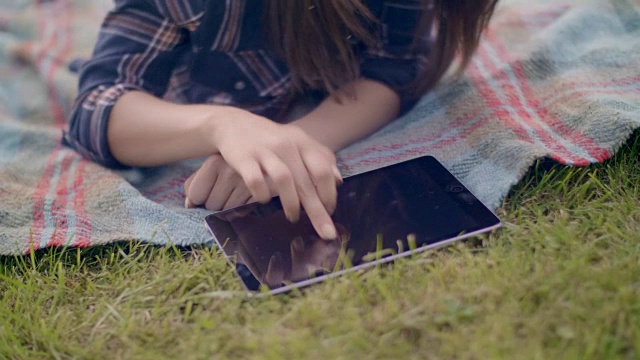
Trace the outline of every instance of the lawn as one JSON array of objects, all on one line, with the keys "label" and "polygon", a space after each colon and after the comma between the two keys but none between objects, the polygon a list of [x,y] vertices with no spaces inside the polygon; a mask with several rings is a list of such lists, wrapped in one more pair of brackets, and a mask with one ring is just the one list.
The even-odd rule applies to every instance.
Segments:
[{"label": "lawn", "polygon": [[587,168],[568,168],[540,161],[497,210],[505,225],[499,232],[445,249],[423,254],[390,265],[355,273],[288,295],[254,299],[244,297],[225,260],[213,249],[160,248],[134,243],[89,249],[51,249],[26,256],[0,258],[0,359],[140,359],[161,358],[198,359],[221,358],[384,358],[483,359],[487,358],[528,359],[636,359],[640,357],[640,141],[638,135],[610,161]]}]

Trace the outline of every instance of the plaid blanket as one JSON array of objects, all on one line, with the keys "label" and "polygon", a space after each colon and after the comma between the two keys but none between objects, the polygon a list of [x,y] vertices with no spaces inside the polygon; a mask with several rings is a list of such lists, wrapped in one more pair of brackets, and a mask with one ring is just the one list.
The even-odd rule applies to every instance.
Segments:
[{"label": "plaid blanket", "polygon": [[[640,3],[630,0],[511,2],[500,7],[466,76],[454,83],[445,83],[423,98],[412,111],[372,136],[339,153],[341,171],[351,174],[432,153],[490,207],[495,208],[537,158],[548,157],[567,165],[584,166],[610,158],[640,124]],[[196,160],[165,168],[115,172],[93,164],[60,145],[61,130],[65,127],[65,113],[75,94],[76,78],[68,69],[74,59],[89,56],[102,15],[113,4],[107,0],[0,0],[0,254],[20,254],[50,246],[89,246],[128,240],[185,245],[211,241],[202,221],[207,211],[183,209],[182,183],[198,165]]]}]

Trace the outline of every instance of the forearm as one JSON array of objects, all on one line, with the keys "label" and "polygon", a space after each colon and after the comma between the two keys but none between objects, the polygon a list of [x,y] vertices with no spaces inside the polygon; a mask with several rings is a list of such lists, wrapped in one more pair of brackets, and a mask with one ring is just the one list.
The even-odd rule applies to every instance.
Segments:
[{"label": "forearm", "polygon": [[[154,166],[172,163],[177,161],[205,156],[218,152],[214,139],[215,126],[221,122],[229,121],[234,112],[242,110],[224,106],[172,104],[140,91],[132,91],[121,96],[114,107],[109,119],[107,133],[109,148],[113,156],[123,164],[131,166]],[[354,99],[343,95],[340,102],[333,98],[328,98],[310,113],[292,123],[335,152],[352,143],[371,134],[392,120],[397,116],[400,103],[398,95],[392,90],[380,83],[368,80],[358,80],[353,86]]]},{"label": "forearm", "polygon": [[109,148],[113,156],[123,164],[131,166],[154,166],[167,164],[182,160],[210,155],[217,151],[210,135],[212,123],[217,118],[221,118],[226,107],[206,105],[188,105],[172,104],[140,91],[131,91],[122,96],[115,105],[109,119],[107,133]]},{"label": "forearm", "polygon": [[340,103],[332,97],[327,98],[313,111],[292,123],[335,152],[373,133],[398,116],[400,105],[400,98],[395,92],[380,82],[363,79],[356,81],[353,85],[353,93],[355,97],[342,96]]}]

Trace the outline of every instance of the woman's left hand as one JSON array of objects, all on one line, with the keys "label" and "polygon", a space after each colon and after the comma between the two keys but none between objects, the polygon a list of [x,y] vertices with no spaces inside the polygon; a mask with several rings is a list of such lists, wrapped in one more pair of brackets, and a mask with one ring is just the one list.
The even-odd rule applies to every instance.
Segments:
[{"label": "woman's left hand", "polygon": [[203,206],[207,209],[217,211],[231,208],[246,204],[252,201],[251,193],[238,173],[230,167],[220,154],[215,154],[208,157],[201,167],[185,181],[184,185],[186,198],[185,205],[188,208],[199,206]]}]

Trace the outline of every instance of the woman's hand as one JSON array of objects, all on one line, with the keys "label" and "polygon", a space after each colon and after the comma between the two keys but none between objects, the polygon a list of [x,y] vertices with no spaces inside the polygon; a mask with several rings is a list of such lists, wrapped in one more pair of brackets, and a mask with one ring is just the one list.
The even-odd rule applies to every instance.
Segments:
[{"label": "woman's hand", "polygon": [[246,204],[252,201],[250,192],[237,172],[230,167],[220,154],[215,154],[208,157],[201,167],[185,181],[185,195],[186,199],[185,204],[186,207],[203,206],[207,209],[217,211],[231,208]]},{"label": "woman's hand", "polygon": [[332,151],[308,135],[296,125],[282,125],[240,109],[229,108],[224,119],[215,122],[211,132],[213,142],[226,163],[239,174],[252,197],[259,202],[265,203],[269,201],[274,193],[279,196],[287,218],[292,222],[296,222],[300,215],[300,204],[304,208],[318,234],[325,239],[336,239],[337,233],[330,216],[335,209],[337,198],[336,182],[343,181],[336,166],[336,158]]},{"label": "woman's hand", "polygon": [[[266,202],[272,193],[279,195],[288,218],[296,221],[302,204],[319,235],[325,239],[337,237],[330,215],[336,205],[336,179],[340,179],[333,152],[370,134],[396,116],[400,102],[398,95],[383,84],[368,80],[359,80],[352,84],[357,97],[339,102],[331,96],[308,115],[287,125],[282,125],[240,109],[229,106],[201,104],[197,105],[174,104],[140,91],[131,91],[119,98],[110,116],[108,124],[108,144],[113,156],[123,164],[133,166],[156,166],[220,153],[226,162],[240,175],[255,200]],[[270,192],[269,179],[273,182],[274,192]]]}]

